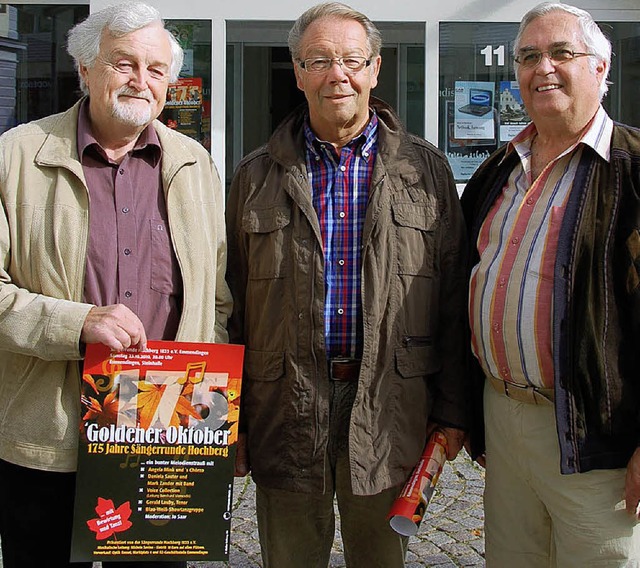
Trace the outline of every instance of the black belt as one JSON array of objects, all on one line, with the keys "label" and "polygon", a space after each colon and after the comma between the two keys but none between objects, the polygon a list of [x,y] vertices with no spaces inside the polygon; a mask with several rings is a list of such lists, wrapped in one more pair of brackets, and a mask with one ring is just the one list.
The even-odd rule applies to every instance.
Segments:
[{"label": "black belt", "polygon": [[361,362],[359,359],[343,358],[334,358],[329,360],[328,365],[330,379],[337,381],[357,381],[360,373]]}]

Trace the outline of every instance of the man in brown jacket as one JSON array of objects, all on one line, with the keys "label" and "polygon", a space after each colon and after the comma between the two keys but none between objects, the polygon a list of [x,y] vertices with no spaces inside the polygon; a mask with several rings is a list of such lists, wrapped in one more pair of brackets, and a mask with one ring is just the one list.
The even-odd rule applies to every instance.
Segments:
[{"label": "man in brown jacket", "polygon": [[285,119],[267,144],[244,159],[235,174],[227,207],[229,257],[228,276],[235,304],[229,330],[232,341],[246,344],[242,420],[245,433],[238,452],[237,473],[251,472],[257,484],[257,515],[265,567],[327,567],[334,534],[334,494],[339,507],[347,566],[403,567],[407,542],[390,529],[385,516],[419,458],[429,431],[439,425],[449,442],[448,457],[453,459],[461,447],[466,418],[464,349],[466,304],[464,228],[455,188],[445,157],[429,143],[407,133],[389,106],[369,97],[380,70],[380,33],[367,17],[340,3],[312,7],[296,21],[288,39],[298,85],[308,102]]}]

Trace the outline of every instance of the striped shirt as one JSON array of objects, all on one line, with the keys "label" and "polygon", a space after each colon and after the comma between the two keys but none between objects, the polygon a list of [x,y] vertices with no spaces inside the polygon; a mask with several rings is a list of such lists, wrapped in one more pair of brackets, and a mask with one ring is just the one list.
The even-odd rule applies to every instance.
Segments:
[{"label": "striped shirt", "polygon": [[318,217],[323,243],[325,290],[325,341],[328,358],[339,356],[361,358],[363,341],[361,292],[361,244],[370,186],[377,150],[377,118],[374,113],[365,130],[358,136],[337,152],[331,143],[318,140],[306,121],[305,125],[306,159],[307,170],[312,190],[312,201]]},{"label": "striped shirt", "polygon": [[480,260],[470,275],[469,309],[473,351],[486,373],[510,382],[544,388],[554,388],[553,343],[553,294],[554,270],[560,227],[584,146],[590,146],[604,159],[609,161],[613,123],[601,106],[583,137],[549,164],[535,180],[531,180],[531,144],[538,132],[532,123],[510,142],[506,155],[515,150],[521,158],[481,226],[477,242]]}]

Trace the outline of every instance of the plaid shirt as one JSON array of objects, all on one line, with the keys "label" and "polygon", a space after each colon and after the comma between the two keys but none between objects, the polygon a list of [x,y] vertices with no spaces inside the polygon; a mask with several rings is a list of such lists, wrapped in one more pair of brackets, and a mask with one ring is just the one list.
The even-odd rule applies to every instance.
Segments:
[{"label": "plaid shirt", "polygon": [[331,143],[321,141],[312,133],[307,120],[305,124],[306,160],[314,207],[318,216],[323,243],[325,288],[325,341],[328,358],[339,356],[361,358],[363,341],[361,293],[361,242],[371,180],[378,146],[377,133],[378,119],[374,113],[363,133],[344,146],[338,155]]}]

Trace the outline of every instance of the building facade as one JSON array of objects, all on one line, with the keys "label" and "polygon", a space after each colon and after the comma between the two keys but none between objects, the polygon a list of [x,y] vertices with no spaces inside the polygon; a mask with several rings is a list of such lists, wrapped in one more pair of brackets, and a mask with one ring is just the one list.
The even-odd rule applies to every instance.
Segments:
[{"label": "building facade", "polygon": [[[518,90],[511,53],[520,18],[538,0],[467,0],[391,2],[384,0],[346,2],[367,14],[383,32],[382,69],[374,94],[393,105],[409,130],[435,143],[447,154],[456,178],[461,187],[491,151],[512,138],[528,121]],[[167,106],[162,118],[168,124],[199,140],[210,150],[227,185],[240,158],[264,142],[283,117],[304,99],[296,87],[291,60],[286,45],[287,33],[294,19],[316,2],[287,0],[224,2],[217,0],[146,0],[158,8],[187,53],[180,80],[169,89]],[[0,4],[0,130],[67,108],[80,96],[74,68],[65,51],[66,31],[90,12],[104,7],[117,0]],[[581,0],[570,3],[590,11],[614,44],[610,80],[612,84],[604,103],[612,118],[640,127],[640,107],[633,102],[640,92],[640,0]]]}]

